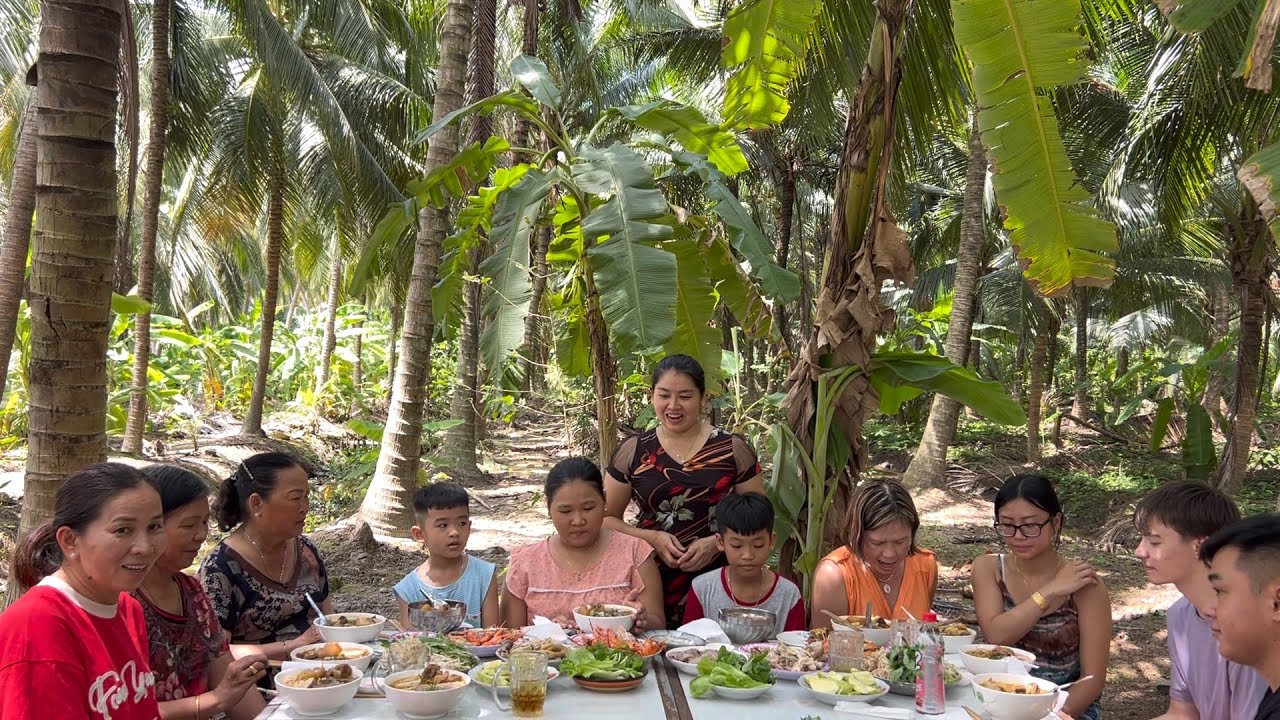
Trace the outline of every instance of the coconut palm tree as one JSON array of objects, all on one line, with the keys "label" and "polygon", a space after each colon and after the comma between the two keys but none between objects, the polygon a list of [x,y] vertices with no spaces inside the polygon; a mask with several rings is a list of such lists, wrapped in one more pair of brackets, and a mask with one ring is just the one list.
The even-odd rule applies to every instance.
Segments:
[{"label": "coconut palm tree", "polygon": [[115,64],[119,55],[123,21],[120,5],[76,2],[41,3],[39,75],[36,93],[36,152],[47,168],[37,186],[30,297],[32,311],[28,453],[20,536],[51,516],[55,494],[63,478],[82,467],[106,458],[106,364],[118,206],[117,199],[115,138],[118,94]]},{"label": "coconut palm tree", "polygon": [[[360,510],[361,517],[377,532],[405,534],[413,524],[409,500],[417,485],[425,401],[425,385],[430,370],[430,353],[434,331],[431,290],[435,282],[443,241],[448,232],[448,210],[427,206],[418,212],[418,228],[405,303],[399,350],[387,420],[376,470]],[[440,118],[462,107],[466,91],[467,53],[469,49],[473,9],[472,0],[449,0],[445,13],[440,49],[440,62],[432,116]],[[428,173],[449,163],[458,148],[458,130],[451,126],[434,138],[429,147],[426,169]]]}]

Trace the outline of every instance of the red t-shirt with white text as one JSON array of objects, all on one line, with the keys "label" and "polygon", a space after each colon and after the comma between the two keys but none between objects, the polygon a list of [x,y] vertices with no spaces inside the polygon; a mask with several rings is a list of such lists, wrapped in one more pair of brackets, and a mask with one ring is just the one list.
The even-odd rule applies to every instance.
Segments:
[{"label": "red t-shirt with white text", "polygon": [[0,720],[159,720],[159,711],[148,661],[148,637],[142,609],[136,600],[122,593],[116,606],[105,606],[86,599],[57,578],[48,578],[0,614]]}]

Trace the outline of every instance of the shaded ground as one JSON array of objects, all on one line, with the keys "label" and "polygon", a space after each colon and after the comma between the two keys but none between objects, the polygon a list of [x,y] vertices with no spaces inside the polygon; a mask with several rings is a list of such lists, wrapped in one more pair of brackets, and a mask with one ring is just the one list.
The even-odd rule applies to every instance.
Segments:
[{"label": "shaded ground", "polygon": [[[1181,475],[1173,456],[1156,456],[1121,446],[1097,444],[1095,437],[1071,436],[1061,450],[1051,453],[1040,466],[1057,481],[1070,515],[1064,553],[1092,561],[1102,572],[1113,598],[1115,629],[1108,686],[1103,706],[1109,720],[1145,720],[1163,711],[1168,696],[1157,684],[1168,675],[1163,612],[1176,598],[1176,591],[1150,586],[1127,544],[1133,540],[1124,533],[1130,505],[1152,486]],[[361,537],[349,521],[340,520],[357,502],[362,487],[339,476],[351,456],[363,451],[360,440],[337,426],[301,426],[295,418],[272,419],[273,436],[325,468],[312,510],[323,525],[310,533],[325,553],[338,610],[392,611],[395,605],[389,587],[424,559],[414,543]],[[923,520],[921,543],[938,553],[942,569],[939,602],[952,613],[973,619],[972,599],[968,596],[968,567],[973,558],[1000,546],[991,528],[990,499],[1002,478],[1022,469],[1022,439],[975,423],[964,428],[953,452],[947,490],[932,490],[916,496]],[[554,424],[509,428],[495,424],[486,442],[488,478],[471,483],[474,527],[470,544],[471,551],[505,568],[510,548],[545,537],[551,530],[541,492],[546,471],[567,454],[571,429]],[[242,456],[266,448],[259,438],[204,439],[194,454],[189,442],[165,449],[206,471],[212,480],[227,475]],[[0,559],[7,567],[9,544],[18,521],[18,504],[0,493]],[[1274,504],[1275,472],[1260,471],[1263,488],[1256,479],[1246,503]],[[906,465],[907,451],[890,447],[874,457],[881,471],[891,475]],[[7,458],[0,470],[20,471],[20,459]],[[910,437],[899,444],[915,446]]]}]

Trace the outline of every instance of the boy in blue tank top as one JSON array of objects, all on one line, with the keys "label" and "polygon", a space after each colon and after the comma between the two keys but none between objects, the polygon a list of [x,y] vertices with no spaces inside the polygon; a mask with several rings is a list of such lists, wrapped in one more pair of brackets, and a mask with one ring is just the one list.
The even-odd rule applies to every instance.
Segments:
[{"label": "boy in blue tank top", "polygon": [[455,483],[432,483],[416,492],[413,502],[417,524],[412,529],[412,537],[422,544],[428,555],[427,560],[397,583],[393,589],[399,609],[399,624],[409,630],[408,604],[430,597],[435,600],[454,600],[465,602],[467,606],[466,622],[473,627],[492,627],[498,624],[498,594],[494,564],[467,554],[466,548],[471,528],[468,492]]}]

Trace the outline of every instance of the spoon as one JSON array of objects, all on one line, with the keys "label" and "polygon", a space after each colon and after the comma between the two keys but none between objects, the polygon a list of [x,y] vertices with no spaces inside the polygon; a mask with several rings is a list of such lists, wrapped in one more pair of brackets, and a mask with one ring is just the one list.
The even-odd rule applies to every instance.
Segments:
[{"label": "spoon", "polygon": [[873,602],[868,601],[866,605],[865,618],[865,623],[864,627],[868,628],[872,628],[873,612]]},{"label": "spoon", "polygon": [[1063,691],[1075,684],[1086,681],[1092,679],[1095,675],[1087,675],[1077,679],[1077,680],[1063,684],[1058,687],[1059,692]]},{"label": "spoon", "polygon": [[315,612],[317,617],[317,621],[323,624],[323,622],[325,615],[320,608],[314,601],[309,593],[305,593],[304,596],[307,602]]},{"label": "spoon", "polygon": [[848,628],[857,630],[859,628],[843,619],[841,616],[836,615],[825,609],[822,609],[821,612],[830,618],[834,623]]}]

